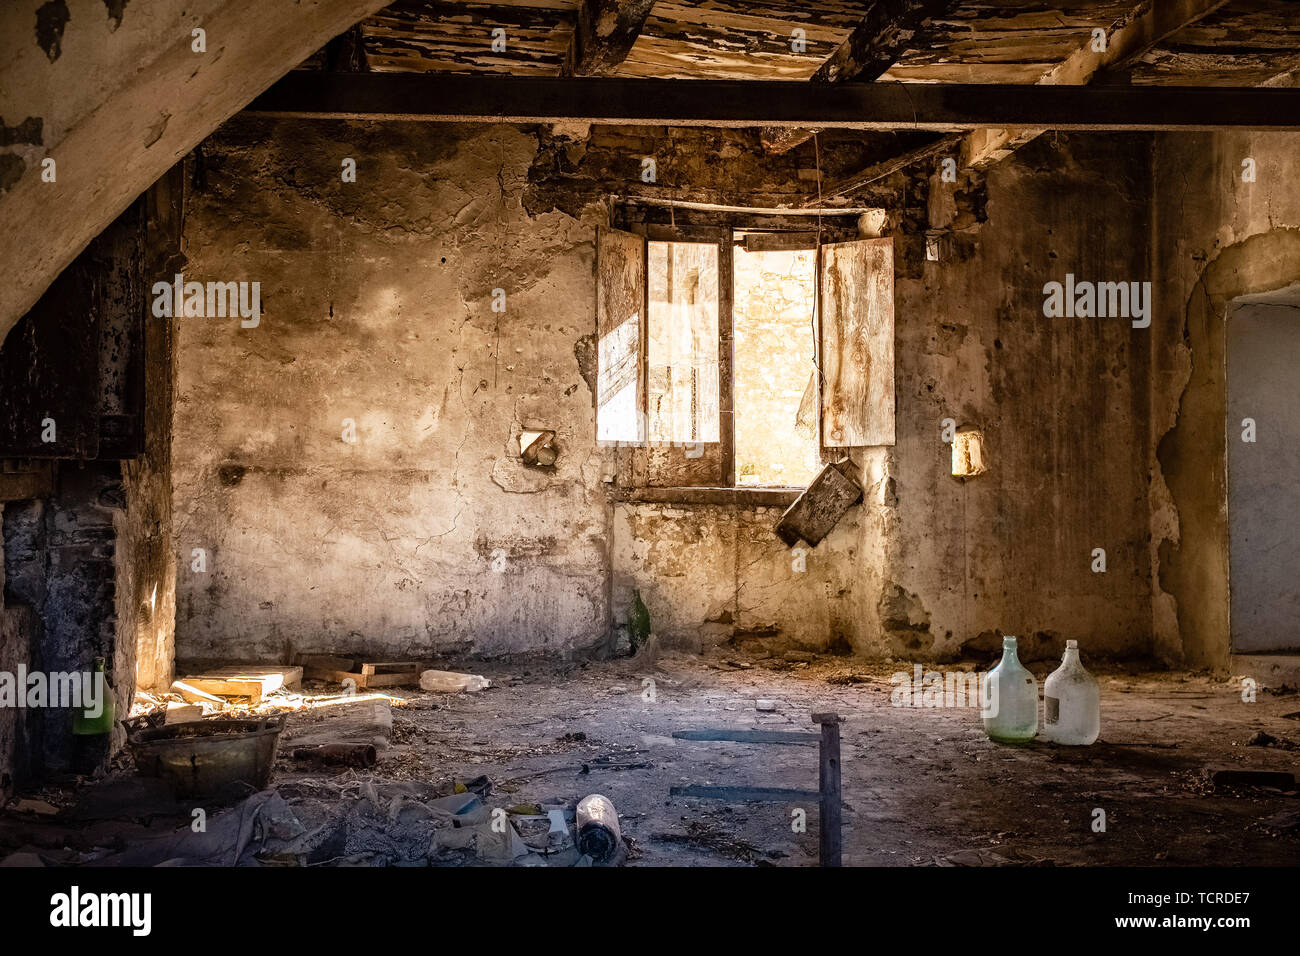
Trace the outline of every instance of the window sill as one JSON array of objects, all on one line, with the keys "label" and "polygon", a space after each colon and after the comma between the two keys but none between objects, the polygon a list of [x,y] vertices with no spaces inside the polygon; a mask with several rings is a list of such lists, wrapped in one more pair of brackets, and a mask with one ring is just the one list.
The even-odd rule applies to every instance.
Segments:
[{"label": "window sill", "polygon": [[726,505],[743,508],[760,507],[789,507],[805,489],[794,487],[743,487],[664,487],[618,488],[613,492],[616,500],[637,503],[661,503],[695,505]]}]

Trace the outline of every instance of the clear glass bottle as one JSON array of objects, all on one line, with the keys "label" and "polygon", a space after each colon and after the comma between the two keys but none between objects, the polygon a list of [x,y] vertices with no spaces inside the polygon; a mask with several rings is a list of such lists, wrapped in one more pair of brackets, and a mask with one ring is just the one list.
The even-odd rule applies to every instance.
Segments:
[{"label": "clear glass bottle", "polygon": [[1016,636],[1003,636],[1004,653],[998,664],[984,676],[982,687],[982,715],[986,734],[994,741],[1005,743],[1022,743],[1032,740],[1036,736],[1038,725],[1038,686],[1035,676],[1019,663]]},{"label": "clear glass bottle", "polygon": [[1047,677],[1044,684],[1044,735],[1053,742],[1064,745],[1080,746],[1093,744],[1099,736],[1100,724],[1099,687],[1095,679],[1081,664],[1076,641],[1069,639],[1060,667]]}]

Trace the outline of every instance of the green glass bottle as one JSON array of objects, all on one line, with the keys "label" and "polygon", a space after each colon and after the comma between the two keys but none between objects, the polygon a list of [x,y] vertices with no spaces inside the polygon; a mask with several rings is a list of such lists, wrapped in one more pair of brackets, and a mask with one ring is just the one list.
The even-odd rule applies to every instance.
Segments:
[{"label": "green glass bottle", "polygon": [[1024,743],[1034,739],[1038,728],[1038,688],[1036,678],[1019,662],[1016,637],[1003,636],[1003,657],[995,667],[985,675],[981,687],[982,716],[986,733],[992,740],[1003,743]]},{"label": "green glass bottle", "polygon": [[76,736],[91,736],[106,735],[110,733],[114,724],[115,710],[113,695],[105,677],[105,660],[102,656],[94,659],[93,671],[91,675],[92,686],[83,688],[83,703],[88,706],[74,713],[72,731]]}]

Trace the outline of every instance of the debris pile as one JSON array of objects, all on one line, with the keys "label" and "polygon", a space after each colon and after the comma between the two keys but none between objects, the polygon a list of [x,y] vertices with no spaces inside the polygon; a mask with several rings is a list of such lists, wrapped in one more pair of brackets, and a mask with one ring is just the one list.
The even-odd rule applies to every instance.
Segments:
[{"label": "debris pile", "polygon": [[[104,840],[108,830],[95,826],[63,833],[66,846],[49,852],[39,847],[25,847],[8,865],[162,866],[566,866],[621,865],[627,857],[613,805],[597,794],[573,806],[558,801],[497,807],[490,804],[491,784],[483,779],[476,789],[437,796],[431,787],[416,782],[351,779],[293,781],[260,791],[211,816],[182,803],[155,806],[164,817],[179,821],[173,829],[144,828],[122,821],[122,839]],[[584,805],[600,804],[598,824],[579,827]],[[68,822],[87,823],[72,809],[66,813]]]}]

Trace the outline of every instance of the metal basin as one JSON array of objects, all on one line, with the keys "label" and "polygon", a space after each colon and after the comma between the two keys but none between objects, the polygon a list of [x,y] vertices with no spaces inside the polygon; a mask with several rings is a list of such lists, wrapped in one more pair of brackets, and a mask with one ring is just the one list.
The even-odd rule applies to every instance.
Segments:
[{"label": "metal basin", "polygon": [[276,755],[279,735],[284,728],[287,714],[267,718],[241,719],[216,718],[146,729],[128,729],[128,745],[140,774],[165,780],[172,784],[179,797],[212,796],[240,782],[256,790],[264,789],[269,781]]}]

